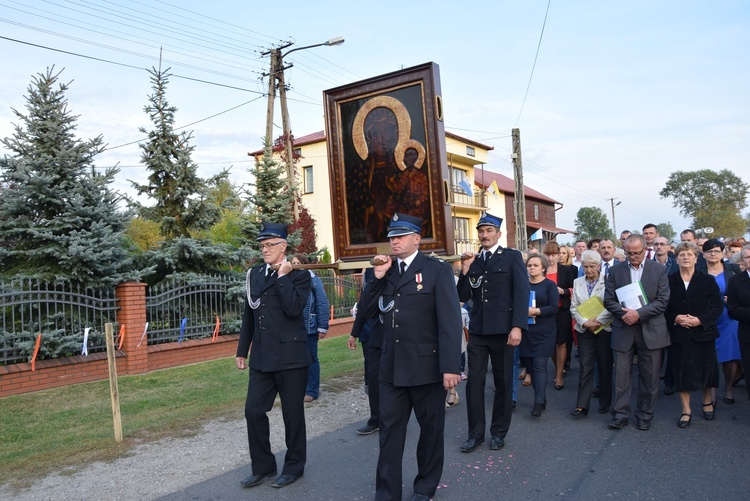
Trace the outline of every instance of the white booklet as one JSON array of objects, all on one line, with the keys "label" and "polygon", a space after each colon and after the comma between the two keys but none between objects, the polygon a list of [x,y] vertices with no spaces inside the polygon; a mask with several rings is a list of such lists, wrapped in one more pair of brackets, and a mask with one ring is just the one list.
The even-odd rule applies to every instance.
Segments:
[{"label": "white booklet", "polygon": [[636,310],[648,304],[647,298],[640,281],[638,281],[619,288],[615,290],[618,301],[623,307]]}]

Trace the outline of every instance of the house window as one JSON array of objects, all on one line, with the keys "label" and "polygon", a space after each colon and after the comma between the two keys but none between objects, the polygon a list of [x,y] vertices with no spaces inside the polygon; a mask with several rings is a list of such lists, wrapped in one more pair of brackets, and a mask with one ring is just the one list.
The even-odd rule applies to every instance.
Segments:
[{"label": "house window", "polygon": [[293,154],[294,158],[301,158],[302,156],[302,152],[301,148],[294,148],[293,150]]},{"label": "house window", "polygon": [[471,185],[468,180],[467,172],[461,169],[451,167],[451,182],[452,188],[454,192],[464,193],[464,189],[460,187],[460,183],[465,180]]},{"label": "house window", "polygon": [[534,212],[534,219],[538,221],[539,219],[539,206],[538,204],[534,204],[533,206]]},{"label": "house window", "polygon": [[453,217],[454,235],[454,239],[458,242],[465,242],[470,239],[469,228],[469,219],[460,217]]},{"label": "house window", "polygon": [[474,157],[475,157],[475,148],[467,145],[466,148],[466,152],[467,156]]},{"label": "house window", "polygon": [[303,174],[303,193],[308,194],[313,193],[314,184],[313,181],[313,166],[307,166],[302,168]]}]

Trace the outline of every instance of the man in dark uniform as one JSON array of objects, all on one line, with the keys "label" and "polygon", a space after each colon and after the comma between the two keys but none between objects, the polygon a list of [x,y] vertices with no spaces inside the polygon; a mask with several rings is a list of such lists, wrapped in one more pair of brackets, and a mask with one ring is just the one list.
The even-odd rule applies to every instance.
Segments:
[{"label": "man in dark uniform", "polygon": [[[362,344],[365,361],[365,374],[370,412],[370,417],[363,427],[357,428],[356,432],[361,435],[369,435],[379,430],[379,376],[382,340],[380,323],[377,317],[366,317],[364,308],[357,308],[357,312],[350,336],[347,342],[348,347],[352,350],[356,349],[356,339],[359,338]],[[373,278],[373,269],[369,268],[364,272],[363,281],[365,285]]]},{"label": "man in dark uniform", "polygon": [[246,358],[252,342],[249,361],[250,372],[245,410],[252,467],[252,474],[241,482],[244,487],[258,486],[264,478],[277,475],[276,456],[271,452],[268,414],[278,393],[281,399],[287,450],[281,475],[272,483],[272,487],[283,487],[294,482],[303,475],[306,458],[306,433],[304,411],[304,399],[308,376],[308,368],[312,361],[307,344],[307,335],[303,314],[311,288],[310,272],[303,270],[293,270],[291,263],[285,260],[287,225],[263,222],[260,227],[258,239],[264,263],[248,270],[246,281],[246,301],[236,358],[237,369],[246,369]]},{"label": "man in dark uniform", "polygon": [[427,500],[435,494],[442,472],[444,460],[445,392],[460,383],[461,311],[451,266],[435,258],[430,258],[418,252],[423,219],[396,212],[389,224],[388,231],[392,253],[397,257],[397,263],[388,256],[376,256],[375,260],[384,263],[374,265],[374,276],[365,286],[360,303],[367,317],[379,315],[383,339],[380,372],[380,450],[376,475],[376,500],[402,500],[402,462],[408,421],[413,410],[420,426],[420,435],[417,447],[418,474],[415,479],[412,500]]},{"label": "man in dark uniform", "polygon": [[513,369],[514,350],[520,344],[522,333],[526,330],[530,290],[528,276],[521,253],[512,249],[504,249],[499,243],[502,218],[485,213],[476,225],[481,245],[481,254],[478,258],[472,253],[465,255],[462,261],[457,287],[460,299],[463,303],[472,298],[472,309],[470,313],[469,338],[467,349],[469,374],[466,391],[468,422],[468,438],[461,447],[462,452],[472,452],[484,442],[485,430],[485,412],[484,399],[488,358],[492,363],[495,391],[490,429],[492,450],[500,450],[504,445],[504,439],[509,429],[512,415]]}]

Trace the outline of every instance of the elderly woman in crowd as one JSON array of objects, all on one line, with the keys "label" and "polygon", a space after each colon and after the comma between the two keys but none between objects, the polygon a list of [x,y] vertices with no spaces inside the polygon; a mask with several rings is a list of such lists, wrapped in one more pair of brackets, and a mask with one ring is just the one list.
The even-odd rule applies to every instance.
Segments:
[{"label": "elderly woman in crowd", "polygon": [[614,254],[614,259],[619,262],[624,262],[626,259],[626,255],[624,249],[620,248],[617,248]]},{"label": "elderly woman in crowd", "polygon": [[[594,369],[597,365],[600,385],[599,396],[599,413],[604,415],[611,407],[613,356],[610,344],[612,314],[603,307],[605,284],[605,278],[601,271],[602,258],[598,252],[589,250],[582,254],[581,260],[584,276],[577,278],[574,282],[571,304],[571,313],[576,322],[575,328],[578,333],[578,346],[580,367],[577,404],[571,415],[575,417],[584,417],[588,414],[594,381]],[[593,297],[598,298],[603,310],[593,318],[587,317],[578,309]]]},{"label": "elderly woman in crowd", "polygon": [[526,264],[529,277],[530,289],[535,298],[535,305],[528,308],[529,323],[527,331],[522,337],[518,352],[531,379],[534,391],[534,403],[531,415],[538,418],[546,407],[547,364],[555,349],[555,314],[558,309],[558,294],[556,284],[545,277],[549,265],[543,256],[531,255],[528,259]]},{"label": "elderly woman in crowd", "polygon": [[698,256],[698,249],[693,243],[683,242],[675,248],[679,271],[669,276],[670,297],[665,315],[670,333],[672,345],[670,354],[675,387],[682,405],[682,413],[677,422],[678,427],[687,428],[691,422],[690,392],[698,390],[702,392],[703,415],[706,420],[712,420],[715,415],[715,403],[712,399],[712,388],[718,387],[719,377],[715,341],[719,334],[716,324],[723,310],[723,301],[715,279],[695,268]]},{"label": "elderly woman in crowd", "polygon": [[570,299],[575,276],[570,267],[559,265],[559,245],[555,242],[548,242],[544,247],[543,252],[547,260],[546,277],[557,285],[558,297],[558,308],[555,316],[556,328],[556,345],[553,360],[555,368],[554,386],[556,390],[562,390],[564,386],[563,378],[568,350],[567,345],[572,339],[572,319],[570,311]]},{"label": "elderly woman in crowd", "polygon": [[[729,318],[726,304],[717,323],[719,335],[715,342],[718,361],[722,366],[725,382],[724,403],[731,404],[735,403],[734,392],[734,383],[741,378],[742,372],[740,365],[741,356],[737,336],[738,322]],[[725,245],[717,239],[708,239],[703,246],[703,255],[706,260],[696,265],[697,269],[706,272],[714,277],[718,285],[722,298],[726,297],[726,286],[730,278],[741,272],[737,265],[728,263],[723,260]],[[713,400],[717,401],[714,395]]]},{"label": "elderly woman in crowd", "polygon": [[[750,367],[750,245],[745,245],[742,249],[740,254],[745,270],[730,279],[727,288],[727,304],[729,317],[738,321],[738,338],[743,365],[746,369]],[[750,384],[747,384],[748,395],[750,398]]]}]

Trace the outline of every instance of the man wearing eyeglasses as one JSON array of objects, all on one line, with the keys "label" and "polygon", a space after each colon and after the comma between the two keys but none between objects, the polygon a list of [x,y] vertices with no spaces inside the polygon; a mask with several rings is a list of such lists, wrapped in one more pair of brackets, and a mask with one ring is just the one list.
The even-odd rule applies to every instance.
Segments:
[{"label": "man wearing eyeglasses", "polygon": [[668,275],[678,271],[679,267],[676,262],[676,258],[672,252],[670,252],[670,245],[666,237],[659,236],[654,241],[654,247],[656,256],[655,261],[666,267]]},{"label": "man wearing eyeglasses", "polygon": [[[649,431],[658,394],[661,359],[661,349],[669,345],[670,340],[664,315],[669,298],[669,288],[666,268],[655,261],[645,259],[646,242],[641,235],[630,235],[625,242],[626,262],[611,269],[606,280],[604,306],[613,314],[611,344],[614,356],[615,376],[615,387],[612,416],[609,427],[618,430],[628,425],[631,412],[631,373],[634,354],[638,356],[639,385],[636,412],[637,426],[640,431]],[[618,299],[617,289],[640,281],[646,304],[636,309],[624,307]]]},{"label": "man wearing eyeglasses", "polygon": [[[311,287],[311,276],[306,270],[294,270],[285,257],[287,245],[287,225],[263,222],[257,239],[264,263],[251,268],[247,273],[245,305],[236,357],[236,367],[241,370],[249,367],[249,379],[245,410],[252,467],[252,474],[240,482],[245,487],[258,486],[265,478],[277,475],[276,459],[271,449],[268,413],[273,406],[276,395],[280,396],[285,429],[287,450],[281,475],[271,485],[275,487],[283,487],[296,481],[303,475],[306,459],[306,433],[304,411],[304,400],[308,377],[308,368],[313,362],[307,344],[307,332],[303,315]],[[251,346],[249,365],[245,361]]]}]

